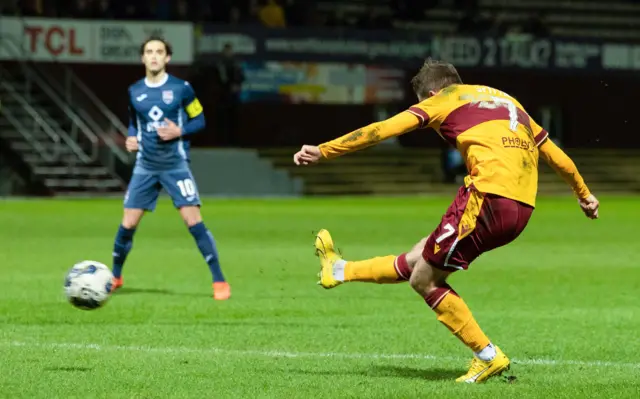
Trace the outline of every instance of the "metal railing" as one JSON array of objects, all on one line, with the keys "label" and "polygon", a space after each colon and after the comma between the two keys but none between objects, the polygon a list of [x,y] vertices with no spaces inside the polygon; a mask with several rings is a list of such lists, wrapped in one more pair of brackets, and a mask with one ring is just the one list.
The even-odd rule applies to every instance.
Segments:
[{"label": "metal railing", "polygon": [[59,63],[53,60],[44,67],[36,63],[31,64],[33,71],[38,73],[58,93],[65,103],[70,105],[86,123],[105,143],[119,160],[126,163],[130,163],[129,154],[118,145],[113,136],[113,132],[123,137],[127,137],[127,129],[117,116],[74,74],[68,66]]},{"label": "metal railing", "polygon": [[112,126],[125,137],[127,136],[127,128],[113,112],[87,87],[85,83],[80,80],[71,70],[68,66],[61,64],[55,64],[64,69],[64,84],[65,88],[64,93],[67,100],[72,103],[76,100],[84,101],[83,99],[78,97],[84,96],[89,102],[97,107]]},{"label": "metal railing", "polygon": [[42,110],[38,110],[31,104],[35,103],[31,97],[31,83],[29,80],[25,81],[25,86],[24,95],[20,94],[19,92],[11,82],[15,82],[16,78],[8,71],[4,68],[0,66],[0,70],[3,76],[3,86],[13,95],[23,108],[32,110],[28,111],[31,117],[36,117],[43,121],[47,119],[47,124],[75,155],[81,163],[89,163],[97,159],[97,137],[95,140],[95,153],[87,154],[78,144],[77,128],[72,125],[72,133],[75,133],[75,138],[59,126],[55,119]]},{"label": "metal railing", "polygon": [[[71,124],[70,134],[59,128],[58,133],[62,138],[70,147],[76,156],[84,163],[88,163],[97,160],[99,139],[73,111],[41,77],[34,73],[27,63],[23,61],[18,61],[24,78],[26,100],[33,104],[35,103],[31,97],[32,84],[36,84],[42,93],[48,96],[52,103],[56,105],[69,120]],[[0,39],[0,44],[14,56],[16,60],[20,60],[22,52],[19,49],[17,41],[5,35]],[[79,136],[80,131],[90,143],[90,148],[89,152],[82,149],[78,144]],[[7,76],[15,82],[20,79],[6,69],[2,68],[3,75]],[[41,117],[48,116],[53,120],[57,120],[42,110],[38,110]]]},{"label": "metal railing", "polygon": [[[62,131],[60,135],[68,145],[65,135],[75,143],[71,147],[74,152],[83,163],[90,163],[100,158],[116,176],[116,159],[124,164],[129,165],[132,161],[130,155],[114,140],[113,132],[126,137],[128,131],[123,124],[69,68],[59,63],[53,58],[46,68],[25,59],[19,40],[9,35],[3,35],[0,39],[0,45],[13,54],[19,63],[27,85],[35,84],[62,112],[70,123],[69,135]],[[52,66],[63,71],[62,80],[52,75]],[[100,153],[100,147],[103,142],[109,150],[109,154]],[[88,145],[88,151],[83,150],[78,144],[83,141]]]},{"label": "metal railing", "polygon": [[84,83],[74,75],[70,68],[65,65],[56,62],[46,63],[46,67],[42,67],[36,63],[31,64],[33,73],[38,73],[38,78],[45,82],[49,82],[50,87],[58,93],[58,97],[73,110],[92,132],[95,132],[101,142],[97,142],[100,150],[100,144],[104,143],[109,151],[100,152],[101,162],[108,167],[114,176],[120,178],[117,162],[129,166],[132,162],[132,157],[116,141],[116,137],[127,137],[127,129],[124,125]]},{"label": "metal railing", "polygon": [[[5,105],[0,111],[5,117],[24,138],[27,142],[42,159],[46,161],[51,162],[58,160],[60,152],[60,147],[61,137],[46,122],[28,102],[25,98],[20,95],[6,80],[2,80],[0,84],[13,99],[22,106],[25,111],[32,117],[33,124],[31,129],[25,126],[20,119],[12,113],[9,106]],[[39,130],[51,139],[53,152],[49,153],[39,140],[32,134]]]},{"label": "metal railing", "polygon": [[[52,102],[57,106],[71,123],[69,135],[73,141],[75,145],[72,145],[75,154],[85,163],[89,163],[98,160],[99,141],[98,137],[77,114],[74,109],[64,102],[55,90],[49,86],[45,79],[37,74],[26,64],[22,64],[22,73],[26,79],[26,83],[29,88],[31,84],[35,83],[42,92],[47,95]],[[80,134],[84,135],[83,139],[88,140],[89,144],[89,150],[85,152],[78,144],[81,138]]]},{"label": "metal railing", "polygon": [[[46,61],[45,66],[41,66],[41,63],[35,63],[30,60],[26,60],[33,69],[37,70],[44,75],[52,75],[53,69],[57,69],[62,72],[62,76],[55,76],[49,83],[59,91],[70,105],[79,102],[85,105],[93,105],[99,112],[103,120],[125,137],[127,136],[127,127],[120,120],[89,88],[68,66],[59,62],[53,54],[48,54],[50,59]],[[3,34],[0,38],[10,42],[18,51],[13,51],[14,55],[19,55],[16,59],[25,62],[21,40],[9,34]]]}]

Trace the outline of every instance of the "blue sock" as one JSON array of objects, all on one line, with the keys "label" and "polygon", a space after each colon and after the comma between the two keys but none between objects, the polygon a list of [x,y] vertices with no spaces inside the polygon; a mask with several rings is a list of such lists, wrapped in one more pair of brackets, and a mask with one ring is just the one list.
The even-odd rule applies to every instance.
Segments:
[{"label": "blue sock", "polygon": [[115,239],[113,251],[113,268],[112,272],[115,278],[120,278],[122,273],[122,269],[127,256],[132,247],[133,236],[135,232],[135,228],[131,229],[128,229],[120,225]]},{"label": "blue sock", "polygon": [[213,282],[224,282],[225,280],[220,266],[218,253],[213,235],[211,233],[206,227],[203,222],[201,222],[188,228],[194,238],[201,253],[205,259],[209,267],[212,274]]}]

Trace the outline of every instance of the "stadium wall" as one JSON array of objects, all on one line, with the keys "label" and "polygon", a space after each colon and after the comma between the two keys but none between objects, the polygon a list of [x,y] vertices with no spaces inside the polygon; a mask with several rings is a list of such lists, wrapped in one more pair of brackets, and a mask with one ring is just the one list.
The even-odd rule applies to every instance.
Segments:
[{"label": "stadium wall", "polygon": [[[563,146],[577,148],[640,148],[640,135],[635,134],[635,125],[632,117],[636,112],[633,94],[639,78],[626,73],[580,74],[555,74],[548,71],[522,70],[507,73],[488,69],[460,69],[464,80],[469,83],[484,84],[499,88],[516,97],[535,118],[542,107],[552,107],[562,111]],[[279,147],[321,142],[369,123],[375,119],[377,105],[366,104],[359,105],[292,104],[273,102],[251,102],[240,105],[237,138],[238,145],[244,147]],[[70,64],[69,66],[123,121],[127,121],[127,106],[126,87],[142,77],[142,67],[128,65]],[[208,77],[207,67],[199,66],[201,73],[197,74],[194,68],[182,66],[170,67],[170,72],[192,82],[203,105],[210,129],[208,133],[197,135],[193,141],[194,146],[214,146],[219,143],[212,131],[216,120],[217,89],[214,79]],[[402,145],[422,147],[439,147],[442,143],[437,135],[418,131],[401,138]],[[394,106],[397,111],[414,104],[415,100],[407,82],[406,98]],[[407,76],[413,76],[415,69],[407,70]]]},{"label": "stadium wall", "polygon": [[301,178],[292,178],[285,170],[276,170],[270,162],[261,158],[255,150],[233,149],[194,149],[191,153],[191,167],[201,195],[206,196],[241,197],[294,197],[302,195],[303,185]]},{"label": "stadium wall", "polygon": [[[518,98],[534,117],[541,108],[550,106],[561,110],[563,115],[563,144],[568,147],[581,148],[640,148],[640,136],[635,133],[635,125],[632,116],[636,114],[633,92],[639,78],[628,74],[605,73],[596,76],[588,74],[551,74],[547,71],[524,71],[506,73],[484,69],[461,69],[461,74],[466,82],[484,84],[500,88]],[[376,105],[338,105],[294,104],[262,102],[241,104],[238,135],[238,144],[247,147],[295,146],[304,143],[317,143],[370,123],[375,117]],[[141,77],[141,68],[136,66],[96,65],[69,65],[79,77],[90,86],[117,115],[126,121],[127,115],[127,104],[126,91],[127,86]],[[213,127],[216,116],[217,89],[213,79],[201,76],[197,77],[194,70],[188,67],[171,67],[170,72],[182,78],[191,80],[203,104],[209,125]],[[408,135],[402,139],[403,144],[411,146],[437,147],[441,145],[440,140],[435,134],[426,134],[420,131]],[[194,146],[214,146],[218,143],[213,133],[197,136],[194,140]],[[397,105],[397,109],[402,109],[415,102],[407,81],[407,94],[405,100]],[[409,77],[416,71],[407,70]]]}]

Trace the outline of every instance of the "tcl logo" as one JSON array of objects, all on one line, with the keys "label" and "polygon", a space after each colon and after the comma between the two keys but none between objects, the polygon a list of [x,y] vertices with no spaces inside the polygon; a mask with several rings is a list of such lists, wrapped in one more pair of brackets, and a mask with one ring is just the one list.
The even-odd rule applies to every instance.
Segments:
[{"label": "tcl logo", "polygon": [[170,39],[184,44],[172,58],[172,62],[187,65],[191,64],[193,59],[193,26],[189,23],[164,24],[160,22],[147,22],[86,20],[10,17],[0,16],[0,61],[9,60],[28,60],[36,62],[85,63],[102,63],[136,65],[140,64],[139,44],[149,36],[160,33]]},{"label": "tcl logo", "polygon": [[49,53],[52,56],[57,57],[63,55],[74,57],[83,56],[85,53],[85,47],[79,43],[79,33],[76,28],[52,24],[48,26],[42,25],[36,25],[26,26],[24,29],[27,42],[27,49],[33,54],[39,54],[43,52]]}]

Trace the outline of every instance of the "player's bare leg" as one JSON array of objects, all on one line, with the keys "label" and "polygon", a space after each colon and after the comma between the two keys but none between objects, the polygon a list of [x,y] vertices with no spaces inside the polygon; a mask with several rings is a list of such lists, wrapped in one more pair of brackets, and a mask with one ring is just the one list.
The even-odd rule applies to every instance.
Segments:
[{"label": "player's bare leg", "polygon": [[225,280],[221,270],[218,253],[213,235],[204,225],[199,206],[184,206],[179,209],[181,216],[195,240],[198,247],[209,267],[211,271],[213,279],[212,287],[214,300],[226,300],[230,298],[231,294],[230,286]]},{"label": "player's bare leg", "polygon": [[461,341],[475,353],[468,372],[456,380],[457,382],[474,383],[484,382],[491,377],[499,375],[509,368],[510,361],[498,347],[493,345],[481,329],[466,304],[452,288],[447,284],[446,279],[452,273],[433,267],[421,257],[416,260],[410,282],[413,289],[424,298],[426,302],[436,314],[439,321],[443,324]]},{"label": "player's bare leg", "polygon": [[179,209],[180,214],[187,227],[191,227],[203,221],[200,210],[199,206],[184,206]]},{"label": "player's bare leg", "polygon": [[[328,231],[323,229],[317,234],[315,242],[316,254],[320,259],[321,267],[318,284],[327,289],[333,288],[341,284],[354,281],[384,284],[400,283],[409,280],[412,266],[408,263],[410,252],[399,256],[391,255],[354,262],[344,260],[335,249],[333,240]],[[420,256],[426,238],[417,244],[412,251],[413,257]]]},{"label": "player's bare leg", "polygon": [[112,288],[115,291],[123,286],[122,268],[123,268],[126,258],[132,247],[134,234],[136,229],[144,215],[144,209],[139,209],[125,208],[121,225],[118,230],[114,244],[113,255],[113,271],[114,276]]},{"label": "player's bare leg", "polygon": [[137,227],[143,218],[145,210],[141,209],[124,209],[122,224],[125,228],[132,229],[138,228]]}]

